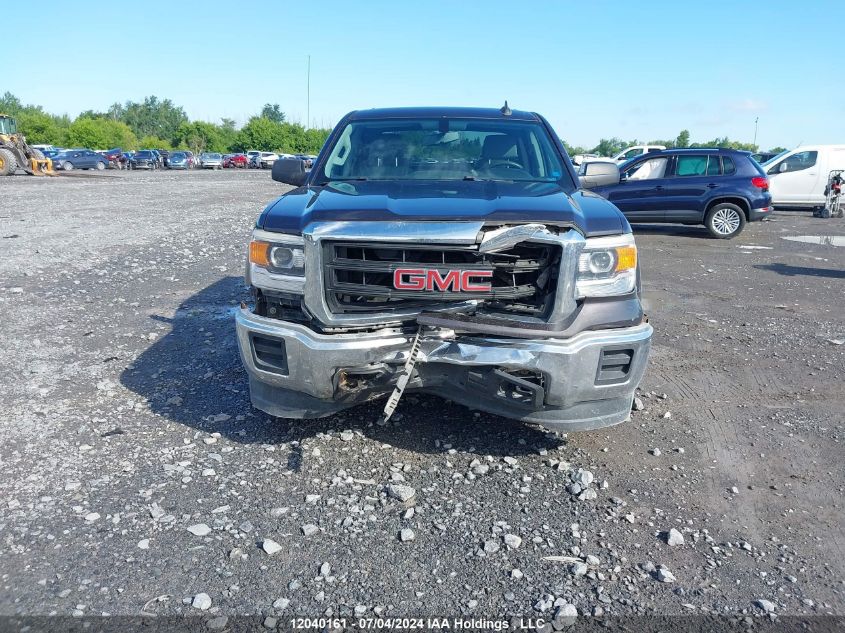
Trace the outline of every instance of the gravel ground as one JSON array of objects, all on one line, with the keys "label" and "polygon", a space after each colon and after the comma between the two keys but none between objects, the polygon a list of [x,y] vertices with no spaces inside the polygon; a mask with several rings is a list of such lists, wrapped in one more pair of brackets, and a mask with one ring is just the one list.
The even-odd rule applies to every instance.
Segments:
[{"label": "gravel ground", "polygon": [[265,171],[83,174],[49,179],[14,177],[0,182],[0,316],[4,325],[0,382],[0,615],[194,614],[219,625],[235,613],[269,617],[311,616],[518,615],[544,617],[582,614],[845,614],[845,551],[843,547],[845,300],[845,248],[782,240],[793,235],[845,235],[845,222],[782,212],[730,242],[707,239],[703,227],[637,227],[647,305],[655,331],[653,354],[633,420],[605,431],[561,436],[425,396],[406,396],[389,425],[378,425],[380,406],[366,405],[320,421],[277,421],[251,408],[234,337],[233,309],[248,296],[241,280],[245,243],[262,205],[284,190]]}]

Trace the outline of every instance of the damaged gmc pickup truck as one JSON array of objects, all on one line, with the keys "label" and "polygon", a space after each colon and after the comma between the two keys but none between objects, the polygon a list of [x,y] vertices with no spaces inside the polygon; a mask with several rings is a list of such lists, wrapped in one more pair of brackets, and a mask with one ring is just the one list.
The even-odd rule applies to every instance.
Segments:
[{"label": "damaged gmc pickup truck", "polygon": [[609,201],[581,189],[562,144],[545,119],[536,114],[508,109],[438,108],[380,109],[350,113],[334,129],[310,171],[302,160],[277,160],[272,178],[297,187],[268,205],[258,219],[249,248],[247,282],[254,294],[254,306],[243,306],[236,318],[241,356],[249,377],[252,404],[271,415],[289,418],[318,418],[375,398],[389,396],[384,412],[389,418],[404,389],[434,393],[473,408],[563,431],[594,429],[625,421],[648,358],[652,329],[642,314],[636,246],[627,220]]}]

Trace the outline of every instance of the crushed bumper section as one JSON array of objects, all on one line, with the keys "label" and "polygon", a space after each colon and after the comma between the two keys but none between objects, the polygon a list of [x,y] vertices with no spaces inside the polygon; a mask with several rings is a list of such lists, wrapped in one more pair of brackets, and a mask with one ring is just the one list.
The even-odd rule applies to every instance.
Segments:
[{"label": "crushed bumper section", "polygon": [[[447,328],[427,327],[422,336],[420,358],[406,391],[427,391],[470,407],[563,431],[588,430],[617,424],[628,418],[635,389],[644,374],[653,329],[645,322],[630,327],[585,331],[568,338],[514,338],[492,337],[481,334],[459,334]],[[371,333],[320,334],[302,325],[258,316],[245,308],[236,315],[239,349],[249,377],[252,405],[272,415],[290,418],[315,418],[330,415],[350,406],[390,394],[407,358],[413,336],[398,330],[383,330]]]}]

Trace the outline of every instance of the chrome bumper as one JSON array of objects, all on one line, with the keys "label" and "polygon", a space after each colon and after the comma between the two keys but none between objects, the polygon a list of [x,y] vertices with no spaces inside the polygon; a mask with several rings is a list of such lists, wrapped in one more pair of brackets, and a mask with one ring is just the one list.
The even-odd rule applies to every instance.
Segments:
[{"label": "chrome bumper", "polygon": [[[508,339],[459,334],[447,329],[434,329],[424,334],[416,374],[407,389],[433,392],[471,407],[563,431],[597,429],[627,420],[634,392],[645,370],[653,327],[644,322],[634,327],[583,332],[567,339]],[[347,334],[321,334],[301,325],[258,316],[243,308],[235,315],[240,353],[249,377],[253,405],[271,415],[293,418],[322,417],[364,401],[389,394],[406,359],[412,337],[397,330]],[[623,353],[630,362],[610,380],[601,377],[603,364],[614,352]],[[540,377],[539,384],[527,383],[513,373],[522,369]],[[261,360],[262,349],[272,349],[279,361],[274,367]],[[515,385],[527,395],[516,401],[507,391]]]}]

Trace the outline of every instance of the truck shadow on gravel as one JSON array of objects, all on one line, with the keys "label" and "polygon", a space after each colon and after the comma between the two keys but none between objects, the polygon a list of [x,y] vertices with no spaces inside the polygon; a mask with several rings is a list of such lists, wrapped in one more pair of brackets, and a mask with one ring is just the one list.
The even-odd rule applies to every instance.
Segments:
[{"label": "truck shadow on gravel", "polygon": [[320,434],[338,435],[345,430],[351,430],[372,440],[419,453],[446,453],[452,449],[483,455],[507,455],[536,454],[540,449],[555,450],[565,442],[564,437],[540,428],[485,413],[475,413],[464,407],[426,394],[405,394],[391,422],[381,423],[382,400],[360,405],[329,417],[315,420],[294,420],[271,417],[250,405],[247,376],[241,365],[235,334],[234,315],[240,302],[249,298],[241,277],[227,277],[216,282],[184,301],[172,317],[153,314],[149,318],[171,325],[170,331],[150,345],[120,376],[123,385],[146,400],[148,408],[153,414],[208,434],[216,433],[236,443],[288,444],[291,449],[288,467],[298,471],[301,458],[299,443]]}]

